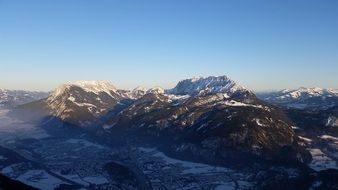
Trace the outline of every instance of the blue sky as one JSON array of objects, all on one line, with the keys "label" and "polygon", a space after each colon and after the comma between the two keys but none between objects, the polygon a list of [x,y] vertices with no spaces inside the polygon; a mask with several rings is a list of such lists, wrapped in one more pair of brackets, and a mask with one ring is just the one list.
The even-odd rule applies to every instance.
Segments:
[{"label": "blue sky", "polygon": [[246,0],[220,0],[133,0],[98,0],[40,0],[0,0],[0,88],[39,90],[51,90],[61,83],[76,80],[103,80],[110,81],[118,87],[129,89],[140,85],[148,87],[156,86],[173,87],[178,80],[195,76],[227,75],[239,83],[253,90],[263,90],[317,86],[338,88],[338,0]]}]

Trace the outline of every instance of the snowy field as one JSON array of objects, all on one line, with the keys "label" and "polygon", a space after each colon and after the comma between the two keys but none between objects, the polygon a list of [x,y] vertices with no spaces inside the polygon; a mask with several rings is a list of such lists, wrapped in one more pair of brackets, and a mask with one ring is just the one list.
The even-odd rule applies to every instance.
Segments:
[{"label": "snowy field", "polygon": [[312,162],[308,166],[317,171],[318,171],[326,169],[338,169],[336,162],[336,161],[329,157],[319,149],[317,148],[316,148],[309,149],[309,150],[313,158]]},{"label": "snowy field", "polygon": [[[0,145],[12,149],[29,161],[27,162],[19,161],[4,165],[10,159],[0,153],[0,172],[12,178],[41,189],[51,190],[61,184],[78,184],[85,188],[92,184],[102,187],[113,186],[117,184],[103,168],[105,164],[117,160],[112,160],[112,155],[118,154],[125,156],[132,161],[126,161],[122,159],[117,161],[131,168],[136,168],[151,184],[154,189],[192,189],[196,190],[209,189],[221,190],[240,189],[251,189],[254,181],[248,179],[248,174],[230,169],[225,167],[216,167],[211,165],[181,160],[170,157],[155,148],[133,147],[134,146],[115,149],[82,138],[82,135],[70,138],[66,137],[51,138],[44,130],[33,125],[11,118],[6,115],[9,110],[0,110]],[[309,166],[317,171],[330,168],[337,168],[335,159],[325,151],[312,146],[309,150],[313,157],[313,161]],[[317,137],[328,142],[336,149],[338,138],[327,135]],[[310,146],[313,140],[305,137],[299,137]],[[30,161],[34,161],[42,165],[43,167],[32,166]],[[27,138],[36,140],[29,143],[25,143]],[[258,120],[256,120],[257,124],[263,124]]]},{"label": "snowy field", "polygon": [[[166,186],[174,189],[210,189],[221,190],[244,189],[248,189],[252,188],[252,183],[246,180],[247,175],[243,173],[227,168],[214,166],[206,164],[180,160],[169,157],[163,153],[154,148],[150,148],[138,147],[138,154],[141,155],[138,159],[140,163],[146,163],[143,168],[144,173],[146,173],[150,179],[153,179],[153,187],[159,184],[164,185],[171,177],[171,186]],[[187,183],[186,178],[191,178],[197,180],[193,183]],[[154,170],[159,170],[155,173]],[[148,164],[153,162],[155,164]]]},{"label": "snowy field", "polygon": [[[109,148],[80,138],[62,139],[46,138],[50,137],[44,130],[33,125],[11,118],[6,115],[10,110],[0,110],[0,141],[2,146],[11,148],[15,148],[19,143],[21,148],[16,150],[22,156],[29,159],[33,159],[34,155],[41,158],[38,162],[47,167],[46,169],[36,168],[30,166],[26,163],[13,163],[0,169],[3,174],[37,188],[46,190],[53,189],[61,184],[68,184],[63,179],[69,180],[85,187],[91,184],[101,185],[114,183],[109,178],[106,172],[102,170],[104,164],[109,161],[112,150]],[[246,189],[249,185],[241,174],[226,168],[218,167],[214,167],[209,165],[183,161],[171,158],[160,152],[155,149],[139,148],[137,153],[133,152],[128,153],[139,161],[137,164],[149,179],[155,188],[160,184],[173,189],[179,188],[192,189],[202,189],[205,187],[217,189]],[[21,140],[27,139],[27,138],[39,140],[30,144],[20,144]],[[144,162],[152,162],[152,167],[157,171],[147,168],[143,168]],[[0,155],[0,162],[8,158]],[[165,165],[161,168],[156,168],[157,165]],[[194,179],[196,182],[189,182],[189,179]],[[61,173],[68,170],[68,173]]]},{"label": "snowy field", "polygon": [[18,175],[14,175],[16,174],[16,168],[15,170],[16,165],[12,165],[6,167],[1,170],[1,173],[12,178],[22,182],[28,185],[44,190],[53,190],[61,184],[65,183],[61,180],[49,174],[44,170],[39,170],[31,169],[33,170],[28,170]]},{"label": "snowy field", "polygon": [[[8,117],[7,114],[10,110],[0,110],[0,145],[6,147],[10,147],[18,140],[28,138],[40,139],[45,138],[49,136],[44,130],[33,125],[32,124],[24,123],[22,121]],[[28,169],[18,173],[20,167],[22,167],[23,163],[18,164],[13,164],[0,169],[1,173],[24,183],[35,187],[41,189],[48,190],[52,190],[63,182],[59,179],[52,176],[43,170]],[[0,163],[9,159],[1,155],[0,154]]]}]

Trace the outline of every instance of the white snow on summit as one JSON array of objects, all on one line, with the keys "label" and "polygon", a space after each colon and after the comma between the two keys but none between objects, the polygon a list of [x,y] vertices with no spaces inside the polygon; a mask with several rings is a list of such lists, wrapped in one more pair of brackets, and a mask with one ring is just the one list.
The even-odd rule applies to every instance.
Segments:
[{"label": "white snow on summit", "polygon": [[165,90],[163,88],[159,87],[155,87],[150,89],[146,92],[148,93],[163,94],[165,93]]},{"label": "white snow on summit", "polygon": [[226,76],[219,76],[217,77],[213,76],[212,76],[204,78],[205,77],[196,77],[189,79],[183,80],[178,83],[177,86],[172,89],[168,90],[167,93],[182,95],[201,95],[217,93],[224,93],[230,95],[235,94],[233,93],[244,91],[248,91],[248,90],[241,86],[237,84]]},{"label": "white snow on summit", "polygon": [[[49,109],[50,114],[66,121],[66,119],[79,121],[85,117],[88,121],[99,117],[106,113],[116,105],[118,104],[123,105],[123,101],[127,99],[137,100],[147,94],[154,94],[157,100],[166,101],[175,105],[185,102],[192,96],[215,95],[217,94],[222,95],[222,98],[231,98],[229,97],[237,93],[242,96],[242,92],[247,95],[248,90],[237,84],[226,76],[222,76],[216,77],[212,76],[204,78],[203,77],[187,79],[179,82],[175,88],[169,90],[165,90],[160,87],[156,87],[149,89],[138,87],[131,91],[127,90],[118,89],[108,82],[100,81],[79,81],[62,84],[51,93],[46,102]],[[78,117],[78,120],[73,118]]]},{"label": "white snow on summit", "polygon": [[110,95],[111,95],[111,91],[115,92],[117,90],[113,85],[108,82],[102,81],[78,81],[74,82],[70,82],[61,85],[54,90],[50,97],[53,98],[55,98],[62,94],[68,89],[73,86],[75,86],[79,87],[88,92],[92,92],[96,94],[100,93],[101,92],[105,92]]},{"label": "white snow on summit", "polygon": [[137,99],[143,96],[147,93],[148,89],[144,87],[140,86],[139,86],[135,88],[131,91],[129,91],[126,93],[126,97],[130,98],[131,99]]},{"label": "white snow on summit", "polygon": [[113,85],[108,82],[104,81],[77,81],[73,83],[72,84],[80,87],[84,89],[89,92],[95,92],[93,93],[103,92],[116,91],[117,89]]},{"label": "white snow on summit", "polygon": [[338,104],[338,89],[324,89],[316,87],[310,88],[306,88],[302,87],[294,90],[285,90],[274,92],[257,94],[260,98],[268,102],[275,104],[284,106],[289,108],[306,109],[310,108],[313,109],[327,109],[333,107]]},{"label": "white snow on summit", "polygon": [[338,90],[332,89],[323,89],[318,87],[308,88],[307,88],[302,87],[295,90],[283,90],[279,92],[277,92],[279,96],[278,96],[275,98],[280,100],[289,99],[298,99],[302,97],[310,97],[329,96],[338,96]]},{"label": "white snow on summit", "polygon": [[237,84],[226,76],[211,76],[209,77],[194,77],[190,79],[186,79],[181,81],[177,84],[175,88],[167,90],[160,87],[156,87],[148,89],[142,87],[138,87],[132,90],[122,90],[118,89],[114,86],[108,82],[102,81],[79,81],[66,83],[61,85],[53,91],[49,98],[50,99],[54,99],[63,94],[71,87],[74,86],[79,87],[88,92],[91,92],[97,94],[104,92],[112,96],[118,94],[122,97],[133,99],[137,99],[148,93],[162,94],[175,95],[187,95],[192,96],[199,95],[214,94],[221,93],[230,96],[237,92],[250,91]]},{"label": "white snow on summit", "polygon": [[49,114],[57,117],[64,120],[67,119],[74,119],[75,117],[79,117],[77,120],[80,121],[80,117],[83,117],[87,119],[86,121],[88,121],[98,117],[105,113],[120,101],[124,96],[124,92],[120,92],[111,84],[107,82],[101,81],[79,81],[75,82],[71,82],[63,84],[58,87],[51,93],[46,102],[49,109]]}]

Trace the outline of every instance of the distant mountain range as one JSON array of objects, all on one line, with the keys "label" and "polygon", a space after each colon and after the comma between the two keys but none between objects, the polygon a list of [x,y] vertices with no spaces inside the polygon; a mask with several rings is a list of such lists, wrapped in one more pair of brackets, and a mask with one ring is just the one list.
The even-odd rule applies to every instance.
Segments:
[{"label": "distant mountain range", "polygon": [[37,91],[33,91],[13,90],[4,90],[0,89],[0,107],[5,108],[12,108],[16,106],[24,104],[38,100],[45,98],[48,96],[48,93],[44,92]]},{"label": "distant mountain range", "polygon": [[257,93],[257,96],[261,99],[282,108],[288,109],[289,116],[295,121],[300,121],[308,126],[331,126],[333,127],[338,126],[338,89],[322,89],[317,87],[311,88],[306,88],[302,87],[295,90],[284,90],[276,92],[262,93]]},{"label": "distant mountain range", "polygon": [[[159,87],[149,89],[141,87],[138,87],[133,90],[122,90],[118,89],[110,83],[102,81],[78,81],[61,85],[55,89],[52,93],[33,91],[11,90],[0,90],[0,107],[5,108],[11,108],[31,102],[36,103],[35,101],[40,100],[41,106],[46,115],[52,115],[64,121],[80,126],[86,126],[90,125],[100,118],[104,116],[110,111],[115,109],[115,111],[127,106],[136,100],[152,96],[149,94],[159,94],[165,96],[168,100],[178,105],[186,100],[196,97],[200,97],[221,94],[227,98],[233,99],[236,95],[238,96],[246,94],[247,98],[242,97],[241,101],[253,100],[255,95],[252,92],[237,84],[226,76],[221,77],[193,78],[180,81],[174,89],[163,89]],[[279,107],[284,108],[307,110],[326,110],[338,106],[338,90],[334,89],[308,88],[301,87],[295,90],[284,90],[273,92],[258,93],[256,94],[259,99]],[[338,125],[337,116],[333,115],[328,116],[326,125]]]},{"label": "distant mountain range", "polygon": [[306,88],[302,87],[295,90],[284,90],[276,92],[264,93],[257,93],[258,97],[270,103],[280,106],[288,108],[307,109],[327,109],[338,105],[338,89],[322,89],[317,87],[313,88]]}]

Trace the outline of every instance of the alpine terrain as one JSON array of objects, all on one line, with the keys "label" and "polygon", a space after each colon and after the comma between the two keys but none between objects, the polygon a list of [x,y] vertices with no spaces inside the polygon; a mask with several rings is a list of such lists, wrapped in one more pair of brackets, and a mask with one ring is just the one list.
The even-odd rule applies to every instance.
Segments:
[{"label": "alpine terrain", "polygon": [[[254,92],[238,84],[226,76],[211,77],[196,77],[180,81],[171,89],[156,87],[148,89],[141,87],[130,90],[119,89],[109,82],[101,81],[79,81],[62,84],[48,95],[15,107],[2,110],[0,119],[3,124],[1,131],[0,171],[11,180],[19,181],[32,188],[45,189],[269,189],[274,188],[287,189],[333,188],[338,187],[335,180],[337,176],[335,151],[337,150],[336,141],[336,125],[335,90],[304,89],[267,94],[256,96]],[[6,181],[2,187],[8,187],[9,180],[5,177]],[[328,180],[327,175],[333,177]]]}]

